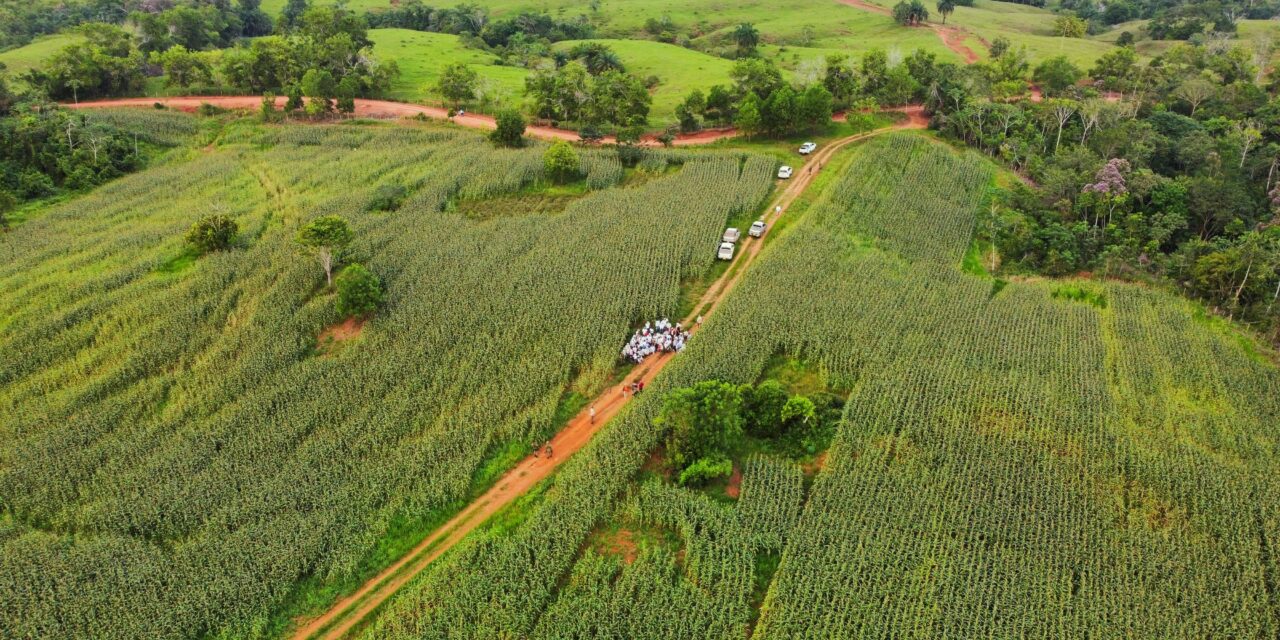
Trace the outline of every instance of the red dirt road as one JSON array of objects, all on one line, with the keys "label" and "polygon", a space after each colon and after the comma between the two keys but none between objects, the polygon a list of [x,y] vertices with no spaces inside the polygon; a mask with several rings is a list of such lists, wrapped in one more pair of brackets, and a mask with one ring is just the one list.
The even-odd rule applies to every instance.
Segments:
[{"label": "red dirt road", "polygon": [[[506,474],[488,491],[431,534],[400,559],[361,586],[357,591],[335,603],[327,612],[314,619],[303,621],[291,636],[292,640],[337,640],[342,638],[411,579],[483,522],[548,476],[567,459],[588,443],[601,427],[618,414],[631,398],[625,391],[632,382],[642,381],[647,385],[674,357],[675,353],[662,353],[648,359],[619,384],[604,391],[550,440],[553,457],[529,456]],[[909,118],[903,123],[842,139],[827,145],[812,156],[768,207],[763,219],[771,226],[804,191],[837,150],[849,144],[894,130],[926,128],[927,123],[918,106],[908,110]],[[709,316],[752,264],[763,246],[763,240],[744,236],[733,266],[707,290],[683,323],[694,334],[698,333],[697,314]],[[588,414],[591,406],[597,410],[594,421]]]},{"label": "red dirt road", "polygon": [[[495,119],[488,115],[470,113],[450,118],[445,108],[390,101],[366,99],[356,99],[354,115],[359,117],[388,119],[412,117],[420,114],[433,119],[448,120],[465,127],[484,130],[496,129]],[[260,108],[262,98],[258,96],[188,96],[161,98],[126,98],[88,101],[62,105],[70,108],[149,107],[159,103],[173,109],[194,113],[203,103],[223,108],[237,110],[256,110]],[[737,135],[735,128],[709,129],[690,134],[680,134],[673,143],[680,146],[705,144]],[[526,135],[547,140],[579,141],[578,131],[529,124],[526,129]],[[277,96],[276,107],[283,107],[288,99]],[[646,144],[657,144],[656,138],[649,136],[642,142]],[[606,136],[601,143],[615,143],[613,136]]]}]

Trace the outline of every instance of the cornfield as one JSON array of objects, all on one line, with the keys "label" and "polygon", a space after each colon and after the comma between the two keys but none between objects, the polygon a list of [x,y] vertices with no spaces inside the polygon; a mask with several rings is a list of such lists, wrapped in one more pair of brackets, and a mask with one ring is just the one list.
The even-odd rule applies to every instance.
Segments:
[{"label": "cornfield", "polygon": [[[131,176],[49,211],[0,238],[0,420],[0,634],[25,638],[182,638],[254,635],[302,579],[341,580],[354,575],[392,523],[424,517],[468,495],[476,470],[497,450],[547,437],[562,393],[572,383],[587,392],[602,385],[634,320],[670,313],[678,303],[681,281],[709,269],[720,230],[738,206],[757,207],[771,185],[772,164],[725,153],[667,157],[680,168],[631,189],[608,189],[621,169],[593,155],[588,170],[598,188],[561,211],[477,222],[449,212],[453,200],[509,194],[541,177],[541,149],[495,150],[476,135],[398,127],[301,127],[231,129],[219,147]],[[300,223],[330,212],[349,218],[358,238],[346,254],[376,271],[388,293],[385,306],[352,343],[318,354],[315,336],[338,320],[318,265],[292,241]],[[209,212],[232,216],[240,225],[240,248],[191,260],[181,245],[188,226]],[[394,182],[411,194],[394,213],[366,211],[374,190]]]},{"label": "cornfield", "polygon": [[[1106,309],[1054,296],[1052,283],[1015,281],[1002,289],[957,268],[991,173],[984,161],[910,135],[892,135],[865,144],[841,179],[764,253],[699,334],[648,390],[561,470],[524,524],[512,531],[480,531],[402,591],[365,634],[365,638],[720,638],[1009,637],[1270,638],[1280,632],[1280,597],[1275,593],[1280,539],[1280,372],[1229,329],[1168,294],[1130,285],[1105,284]],[[735,507],[652,481],[631,481],[659,440],[650,424],[665,390],[710,378],[753,381],[777,351],[805,358],[853,390],[825,467],[806,496],[795,471],[779,463],[751,460]],[[628,563],[582,548],[592,531],[618,517],[678,531],[684,554],[656,547]],[[754,558],[780,547],[782,560],[756,617],[747,600]]]}]

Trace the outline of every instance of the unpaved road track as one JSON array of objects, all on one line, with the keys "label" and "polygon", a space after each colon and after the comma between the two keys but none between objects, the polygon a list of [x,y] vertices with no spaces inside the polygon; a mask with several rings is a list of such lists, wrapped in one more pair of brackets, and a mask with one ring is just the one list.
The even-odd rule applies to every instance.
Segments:
[{"label": "unpaved road track", "polygon": [[[151,107],[158,103],[170,108],[194,113],[203,103],[232,110],[258,110],[263,102],[261,96],[194,96],[151,98],[124,98],[66,103],[62,106],[72,108],[137,107]],[[422,115],[435,119],[447,119],[461,126],[491,131],[497,127],[493,116],[469,113],[451,118],[445,108],[382,100],[356,99],[354,116],[370,118],[401,118]],[[672,143],[677,146],[705,144],[737,135],[736,129],[723,128],[678,135]],[[532,137],[548,140],[580,141],[578,131],[528,124],[525,133]],[[276,97],[276,107],[281,108],[288,102],[286,98]],[[656,138],[649,136],[641,142],[652,145],[658,144]],[[613,136],[606,136],[601,143],[615,143]]]},{"label": "unpaved road track", "polygon": [[[592,421],[586,408],[551,439],[553,458],[528,456],[505,475],[488,491],[466,507],[397,561],[318,617],[302,622],[292,636],[292,640],[336,640],[343,637],[417,574],[491,516],[547,477],[560,465],[591,440],[595,433],[619,412],[630,398],[624,391],[632,382],[643,381],[647,385],[674,357],[675,353],[662,353],[648,359],[618,385],[607,389],[588,404],[596,408],[596,417]],[[771,203],[764,218],[770,227],[806,189],[836,151],[848,144],[890,131],[926,128],[927,120],[917,108],[907,110],[908,119],[896,125],[844,138],[829,144],[815,153]],[[744,236],[734,266],[710,286],[683,323],[693,333],[697,333],[696,315],[710,316],[751,265],[763,246],[763,240]]]}]

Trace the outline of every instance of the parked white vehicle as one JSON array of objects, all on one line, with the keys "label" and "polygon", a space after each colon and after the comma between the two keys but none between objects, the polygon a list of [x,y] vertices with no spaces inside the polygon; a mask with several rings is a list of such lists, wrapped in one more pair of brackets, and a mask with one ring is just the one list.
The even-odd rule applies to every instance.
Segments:
[{"label": "parked white vehicle", "polygon": [[736,243],[740,237],[740,231],[736,228],[727,228],[722,237],[722,241],[728,243]]},{"label": "parked white vehicle", "polygon": [[817,147],[816,143],[810,142],[805,142],[800,146],[798,151],[802,155],[807,155],[813,152]]},{"label": "parked white vehicle", "polygon": [[719,247],[717,258],[723,260],[732,260],[735,249],[735,244],[728,242],[722,242]]},{"label": "parked white vehicle", "polygon": [[750,236],[758,238],[764,235],[766,228],[766,223],[762,220],[756,220],[750,227],[748,233]]},{"label": "parked white vehicle", "polygon": [[777,176],[780,179],[787,179],[791,177],[793,173],[792,167],[786,165],[782,165],[779,170]]}]

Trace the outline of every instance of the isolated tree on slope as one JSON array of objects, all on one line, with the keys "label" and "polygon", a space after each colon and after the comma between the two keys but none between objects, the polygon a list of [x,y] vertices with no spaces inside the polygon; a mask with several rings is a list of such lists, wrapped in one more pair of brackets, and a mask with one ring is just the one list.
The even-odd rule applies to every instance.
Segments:
[{"label": "isolated tree on slope", "polygon": [[733,37],[738,47],[739,53],[743,55],[748,55],[754,52],[756,47],[759,43],[759,33],[752,23],[742,23],[736,27],[733,33]]},{"label": "isolated tree on slope", "polygon": [[955,2],[952,0],[938,0],[936,7],[938,12],[942,17],[943,24],[945,24],[948,17],[955,10]]},{"label": "isolated tree on slope", "polygon": [[339,252],[351,242],[353,234],[346,220],[340,216],[334,215],[326,215],[313,220],[301,229],[297,238],[298,242],[314,251],[318,256],[326,276],[326,281],[329,286],[333,284],[332,273],[335,254]]},{"label": "isolated tree on slope", "polygon": [[544,154],[544,162],[547,173],[557,182],[564,182],[580,173],[580,160],[578,155],[570,145],[565,140],[558,140],[550,146]]},{"label": "isolated tree on slope", "polygon": [[357,263],[345,267],[337,278],[337,291],[336,309],[342,317],[365,316],[376,310],[383,300],[383,291],[379,278],[362,265]]},{"label": "isolated tree on slope", "polygon": [[478,74],[464,64],[448,65],[443,71],[437,83],[437,88],[443,97],[451,103],[454,108],[458,107],[464,102],[475,98],[475,92],[478,81]]},{"label": "isolated tree on slope", "polygon": [[496,117],[496,127],[489,137],[491,141],[500,146],[513,147],[522,147],[524,143],[523,135],[526,127],[525,120],[519,111],[513,108],[500,110]]},{"label": "isolated tree on slope", "polygon": [[229,249],[238,232],[238,225],[234,220],[224,215],[216,214],[203,217],[194,224],[186,236],[186,241],[203,253]]}]

